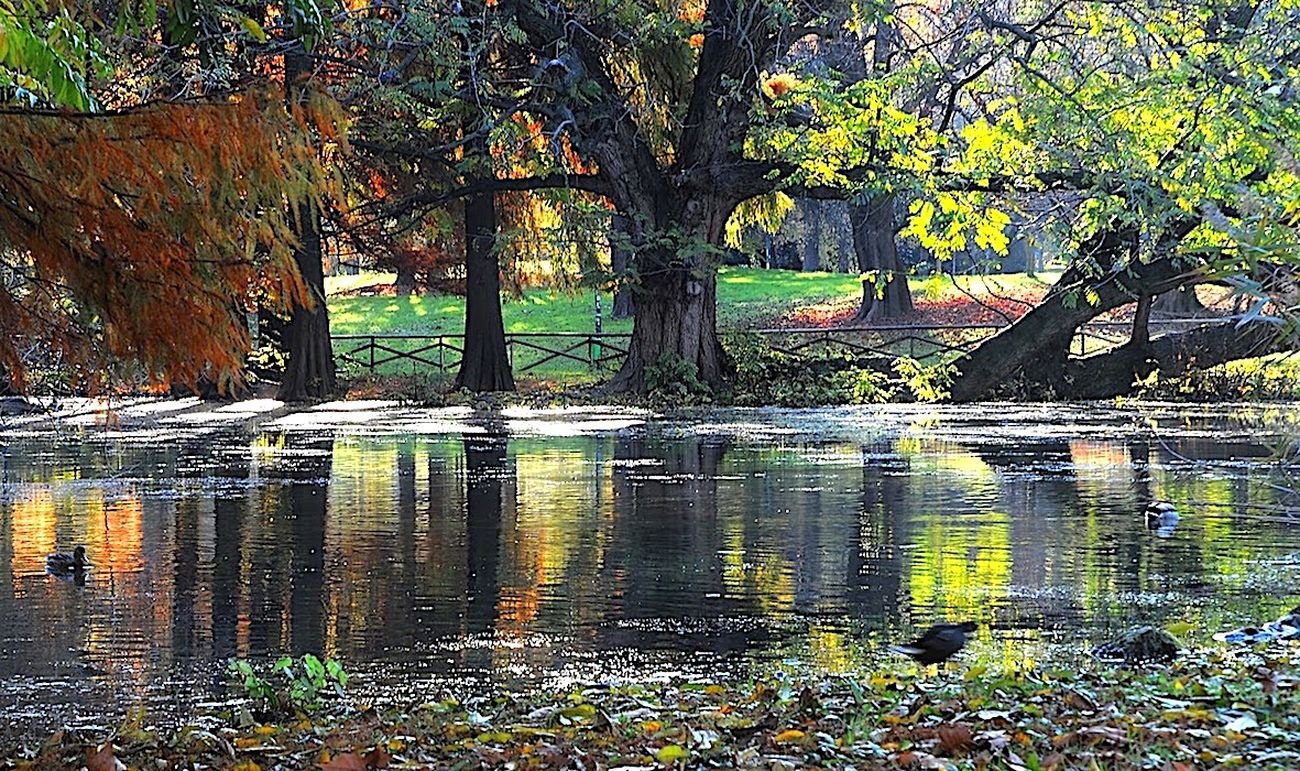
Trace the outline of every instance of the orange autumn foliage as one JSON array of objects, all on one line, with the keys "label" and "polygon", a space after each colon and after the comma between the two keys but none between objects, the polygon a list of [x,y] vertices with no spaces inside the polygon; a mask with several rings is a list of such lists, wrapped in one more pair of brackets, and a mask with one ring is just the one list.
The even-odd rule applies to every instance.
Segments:
[{"label": "orange autumn foliage", "polygon": [[0,380],[22,390],[30,360],[61,361],[80,386],[103,386],[116,375],[158,383],[191,382],[205,372],[222,384],[238,381],[249,340],[245,313],[255,292],[277,309],[311,301],[293,263],[292,202],[315,201],[332,183],[309,136],[337,137],[342,123],[321,110],[287,111],[276,93],[248,94],[217,103],[152,105],[112,114],[11,113],[0,115],[0,348]]}]

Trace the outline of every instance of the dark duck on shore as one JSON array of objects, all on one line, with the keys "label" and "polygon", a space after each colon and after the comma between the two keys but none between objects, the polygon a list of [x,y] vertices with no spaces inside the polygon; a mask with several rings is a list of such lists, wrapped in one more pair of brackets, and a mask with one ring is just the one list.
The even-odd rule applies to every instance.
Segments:
[{"label": "dark duck on shore", "polygon": [[927,630],[916,640],[906,645],[889,646],[891,650],[909,656],[923,665],[939,664],[945,661],[964,647],[968,637],[978,629],[976,622],[968,621],[957,624],[942,623],[934,625]]},{"label": "dark duck on shore", "polygon": [[61,552],[48,555],[46,562],[47,572],[56,575],[70,575],[83,572],[89,568],[90,564],[86,559],[85,547],[78,545],[71,553]]}]

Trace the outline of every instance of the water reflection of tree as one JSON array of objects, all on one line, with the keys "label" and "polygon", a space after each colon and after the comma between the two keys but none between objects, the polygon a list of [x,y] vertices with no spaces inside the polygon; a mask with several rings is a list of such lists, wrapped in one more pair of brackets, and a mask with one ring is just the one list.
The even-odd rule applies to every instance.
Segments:
[{"label": "water reflection of tree", "polygon": [[494,629],[500,592],[500,557],[504,476],[507,471],[507,440],[503,437],[470,436],[464,440],[465,468],[466,557],[467,561],[466,588],[467,593],[465,614],[466,630],[471,633],[489,632]]}]

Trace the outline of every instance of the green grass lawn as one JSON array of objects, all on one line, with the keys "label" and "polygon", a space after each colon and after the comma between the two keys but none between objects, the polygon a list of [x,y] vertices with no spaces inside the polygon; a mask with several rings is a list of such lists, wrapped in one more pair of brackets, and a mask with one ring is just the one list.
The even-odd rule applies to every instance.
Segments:
[{"label": "green grass lawn", "polygon": [[[724,328],[742,328],[772,323],[803,307],[824,304],[855,305],[860,297],[861,285],[858,275],[726,267],[719,276],[718,299],[719,323]],[[337,292],[378,283],[392,283],[391,274],[362,274],[358,276],[331,277],[327,282],[332,329],[335,334],[459,334],[463,333],[464,298],[456,296],[438,295],[398,297],[384,296],[338,296]],[[526,291],[522,298],[504,298],[503,315],[507,332],[594,332],[594,298],[591,289],[568,295],[537,289]],[[967,292],[1015,292],[1051,281],[1054,276],[1007,274],[989,277],[958,276],[956,286],[946,277],[912,279],[913,297],[933,299],[956,298]],[[612,296],[603,292],[603,329],[607,332],[631,332],[631,319],[611,320]]]}]

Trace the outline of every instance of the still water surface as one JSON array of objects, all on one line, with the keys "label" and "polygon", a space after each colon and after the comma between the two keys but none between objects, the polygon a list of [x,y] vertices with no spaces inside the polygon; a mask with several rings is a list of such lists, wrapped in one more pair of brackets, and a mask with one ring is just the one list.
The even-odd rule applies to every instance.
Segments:
[{"label": "still water surface", "polygon": [[[46,730],[57,723],[102,724],[137,702],[184,716],[196,701],[219,697],[225,659],[311,651],[341,658],[371,694],[418,700],[488,680],[548,684],[681,675],[702,677],[793,664],[843,672],[881,655],[881,640],[941,618],[976,618],[988,629],[968,657],[1015,658],[1046,647],[1071,650],[1134,622],[1192,621],[1199,636],[1289,607],[1300,591],[1300,522],[1272,458],[1296,431],[1290,408],[921,408],[708,412],[668,419],[600,410],[493,415],[352,405],[328,406],[245,429],[213,421],[162,418],[110,433],[61,425],[0,425],[0,702],[13,732]],[[45,575],[46,553],[84,543],[95,566],[84,586]],[[1147,530],[1141,510],[1152,500],[1171,500],[1184,515],[1172,533]]]}]

